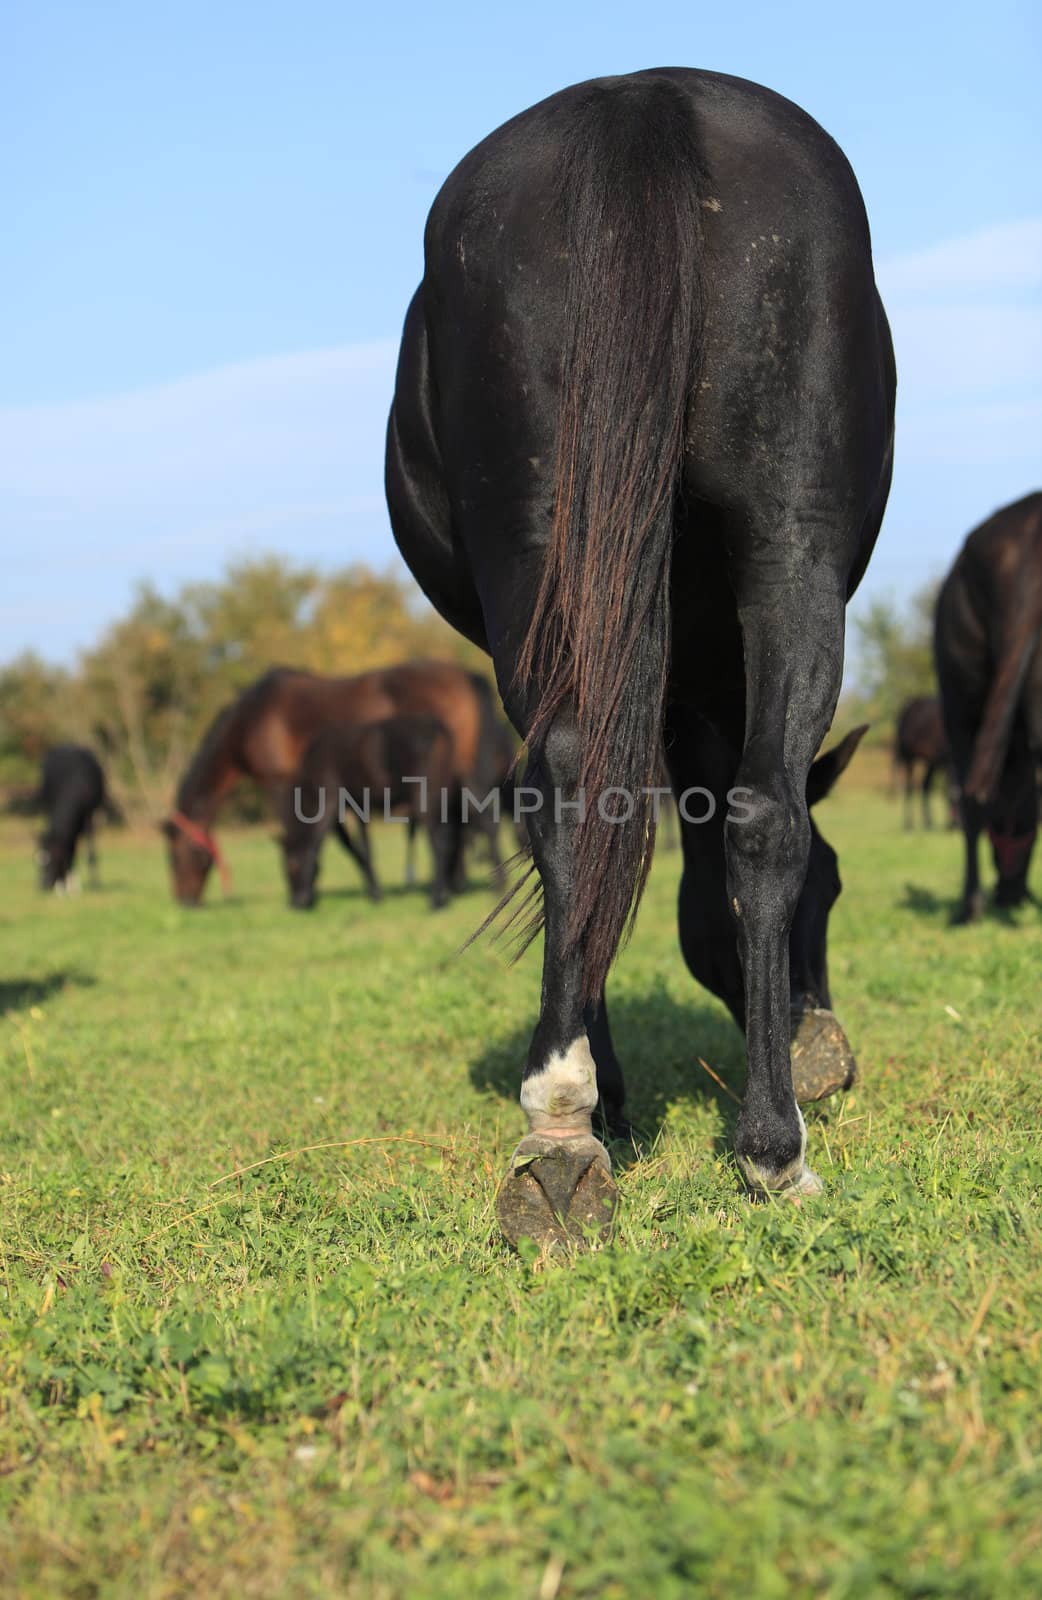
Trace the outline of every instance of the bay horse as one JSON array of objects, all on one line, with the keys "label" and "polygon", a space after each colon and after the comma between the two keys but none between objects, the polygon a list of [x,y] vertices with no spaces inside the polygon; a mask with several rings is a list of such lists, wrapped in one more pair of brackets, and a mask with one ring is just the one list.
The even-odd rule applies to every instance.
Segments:
[{"label": "bay horse", "polygon": [[85,843],[90,884],[96,888],[98,881],[98,865],[94,834],[95,817],[100,810],[113,821],[122,820],[119,810],[109,796],[102,767],[91,749],[74,744],[65,744],[49,749],[43,760],[39,787],[30,804],[46,813],[46,827],[39,841],[37,855],[42,890],[67,890],[74,870],[76,854],[81,840]]},{"label": "bay horse", "polygon": [[[513,772],[517,750],[514,735],[498,713],[491,687],[485,678],[476,673],[471,676],[482,702],[481,728],[472,786],[468,786],[467,811],[464,819],[482,839],[488,856],[492,884],[501,893],[506,885],[506,873],[499,841],[500,819],[513,811]],[[420,818],[410,816],[406,836],[405,882],[411,888],[415,883],[415,839],[421,825]]]},{"label": "bay horse", "polygon": [[370,816],[400,814],[411,830],[421,826],[427,830],[434,861],[431,903],[436,910],[447,905],[456,829],[449,805],[455,804],[452,742],[445,725],[432,717],[402,716],[358,727],[331,726],[320,732],[308,747],[285,804],[282,846],[291,905],[300,910],[314,906],[321,845],[334,824],[362,820],[362,869],[370,899],[379,900],[382,894],[371,861],[366,824]]},{"label": "bay horse", "polygon": [[[174,895],[183,905],[197,905],[215,863],[227,881],[226,869],[211,828],[222,802],[241,780],[249,777],[265,790],[277,814],[311,739],[329,724],[360,725],[410,713],[435,716],[447,727],[452,745],[453,784],[458,791],[472,783],[479,788],[482,727],[492,692],[481,676],[451,662],[415,661],[347,677],[327,677],[286,667],[271,668],[217,715],[201,742],[179,786],[174,811],[162,826],[168,840]],[[462,878],[462,829],[458,821],[450,877],[457,888]],[[338,822],[334,827],[342,844],[363,865],[362,852]]]},{"label": "bay horse", "polygon": [[976,920],[984,912],[978,860],[979,836],[987,828],[998,878],[994,899],[998,907],[1013,908],[1029,897],[1027,879],[1039,821],[1038,771],[1042,756],[1042,492],[1035,492],[1000,510],[969,534],[941,589],[936,607],[934,645],[946,729],[961,793],[961,818],[965,842],[965,874],[961,898],[953,920],[960,924]]},{"label": "bay horse", "polygon": [[505,710],[530,751],[525,781],[545,802],[526,818],[541,887],[545,938],[541,1006],[523,1070],[520,1101],[530,1123],[498,1194],[499,1223],[508,1240],[525,1234],[547,1243],[609,1225],[616,1198],[608,1154],[591,1129],[595,1108],[608,1129],[623,1128],[624,1087],[605,1012],[604,978],[641,895],[652,857],[659,752],[662,742],[677,796],[705,788],[712,803],[685,805],[679,917],[682,950],[694,975],[724,999],[747,1033],[748,1081],[735,1139],[739,1166],[754,1191],[810,1194],[821,1186],[805,1163],[806,1129],[793,1090],[790,1036],[812,1085],[847,1083],[853,1058],[830,1004],[825,955],[827,916],[840,888],[836,858],[808,814],[850,757],[861,730],[812,766],[833,718],[842,676],[846,603],[863,575],[880,525],[891,478],[895,375],[890,335],[874,280],[868,227],[857,183],[839,148],[806,113],[765,88],[712,72],[666,68],[579,83],[522,112],[479,144],[446,179],[426,222],[424,275],[406,315],[386,447],[386,491],[397,544],[427,596],[456,629],[491,653]]},{"label": "bay horse", "polygon": [[913,792],[916,786],[916,768],[921,761],[923,768],[919,783],[923,827],[928,830],[933,826],[930,808],[930,791],[938,772],[948,773],[950,756],[940,700],[935,696],[920,696],[907,700],[897,718],[893,762],[895,775],[903,773],[904,785],[904,825],[907,831],[914,827]]}]

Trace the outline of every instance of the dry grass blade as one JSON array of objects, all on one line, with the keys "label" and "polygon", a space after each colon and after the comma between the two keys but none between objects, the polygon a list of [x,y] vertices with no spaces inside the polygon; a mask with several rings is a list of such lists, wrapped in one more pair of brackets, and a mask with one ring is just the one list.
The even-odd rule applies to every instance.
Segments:
[{"label": "dry grass blade", "polygon": [[717,1085],[733,1102],[741,1106],[741,1099],[717,1073],[707,1064],[702,1057],[697,1058],[699,1064]]},{"label": "dry grass blade", "polygon": [[410,1136],[372,1136],[343,1141],[325,1141],[274,1154],[233,1170],[212,1181],[207,1187],[211,1189],[256,1169],[275,1162],[291,1160],[301,1155],[324,1149],[347,1148],[370,1145],[407,1144],[438,1150],[444,1153],[452,1153],[456,1147],[429,1140],[421,1139]]},{"label": "dry grass blade", "polygon": [[[457,1147],[410,1136],[373,1136],[344,1141],[325,1141],[274,1154],[230,1171],[211,1181],[208,1187],[211,1191],[221,1185],[272,1163],[292,1160],[304,1154],[327,1149],[343,1149],[362,1146],[384,1146],[388,1144],[404,1144],[437,1150],[445,1154],[453,1154]],[[160,1236],[175,1229],[223,1204],[228,1196],[218,1198],[174,1220],[140,1239],[137,1246],[143,1245]]]}]

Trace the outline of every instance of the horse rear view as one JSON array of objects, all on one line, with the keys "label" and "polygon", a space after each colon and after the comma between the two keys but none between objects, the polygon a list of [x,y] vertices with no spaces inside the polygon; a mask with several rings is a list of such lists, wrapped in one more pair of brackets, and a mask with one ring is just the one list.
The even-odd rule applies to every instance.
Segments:
[{"label": "horse rear view", "polygon": [[624,1131],[622,1072],[611,1040],[603,985],[650,868],[662,740],[675,793],[709,792],[713,807],[682,806],[681,946],[693,973],[723,997],[747,1033],[748,1085],[735,1139],[740,1166],[753,1189],[807,1194],[819,1186],[804,1162],[806,1132],[791,1086],[790,1037],[803,1038],[813,1074],[848,1082],[853,1058],[831,1010],[825,959],[826,917],[840,887],[835,859],[807,809],[838,775],[857,738],[811,766],[832,719],[842,676],[845,604],[863,574],[882,518],[891,472],[894,372],[888,329],[874,284],[868,229],[855,179],[839,149],[806,114],[763,88],[717,74],[672,68],[579,84],[520,114],[467,155],[437,196],[426,229],[424,278],[407,314],[388,435],[387,494],[397,543],[429,598],[459,630],[491,652],[504,705],[529,754],[525,784],[542,802],[527,818],[545,926],[543,999],[522,1074],[521,1102],[530,1123],[499,1194],[499,1219],[508,1239],[527,1234],[547,1244],[608,1224],[615,1200],[608,1156],[591,1123]]},{"label": "horse rear view", "polygon": [[1042,493],[1036,492],[997,512],[969,534],[939,594],[935,620],[935,657],[941,690],[945,724],[961,794],[961,816],[965,840],[965,877],[955,921],[970,922],[982,914],[984,902],[979,880],[978,849],[980,833],[987,829],[998,873],[994,903],[1009,910],[1029,898],[1028,874],[1039,822],[1038,776],[1042,757]]}]

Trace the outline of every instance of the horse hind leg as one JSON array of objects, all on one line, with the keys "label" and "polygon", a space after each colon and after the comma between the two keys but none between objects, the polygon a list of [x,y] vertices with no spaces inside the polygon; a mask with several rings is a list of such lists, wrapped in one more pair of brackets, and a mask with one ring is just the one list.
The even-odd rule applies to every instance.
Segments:
[{"label": "horse hind leg", "polygon": [[365,822],[359,819],[358,826],[358,841],[356,842],[343,821],[338,818],[333,824],[333,831],[344,849],[356,862],[362,873],[368,897],[374,903],[379,903],[384,896],[373,867],[368,828]]},{"label": "horse hind leg", "polygon": [[411,888],[415,887],[417,880],[415,860],[416,848],[416,838],[418,826],[418,819],[411,815],[408,820],[406,839],[406,852],[404,874],[404,880],[406,887]]},{"label": "horse hind leg", "polygon": [[86,848],[88,875],[88,886],[95,891],[100,887],[98,855],[96,844],[96,836],[92,819],[84,830],[84,835],[86,842]]},{"label": "horse hind leg", "polygon": [[[806,797],[807,776],[815,754],[829,726],[840,687],[844,629],[843,583],[790,559],[784,579],[768,567],[762,579],[745,568],[738,574],[737,589],[746,665],[746,736],[735,787],[743,791],[744,820],[728,821],[725,833],[728,900],[736,926],[744,981],[748,1070],[747,1087],[736,1130],[736,1153],[746,1179],[755,1192],[819,1193],[822,1184],[805,1164],[806,1129],[794,1095],[790,1054],[789,933],[806,878],[811,836]],[[813,610],[813,627],[806,627],[808,605]]]},{"label": "horse hind leg", "polygon": [[525,1064],[520,1098],[530,1129],[516,1148],[496,1200],[501,1231],[511,1244],[526,1236],[547,1250],[584,1243],[589,1235],[604,1238],[610,1230],[618,1199],[607,1151],[593,1133],[592,1118],[598,1102],[598,1075],[587,1027],[582,985],[583,947],[568,936],[575,833],[574,797],[578,787],[579,747],[571,717],[561,713],[552,725],[526,776],[526,785],[538,791],[542,804],[528,818],[533,854],[542,883],[545,933],[541,1011]]},{"label": "horse hind leg", "polygon": [[598,1001],[588,1003],[584,1011],[584,1019],[591,1051],[595,1062],[598,1099],[592,1122],[602,1138],[630,1140],[635,1136],[624,1112],[625,1086],[622,1070],[615,1049],[608,1018],[605,995],[603,989]]},{"label": "horse hind leg", "polygon": [[904,789],[903,812],[903,826],[906,831],[912,831],[914,827],[914,764],[911,760],[904,762]]},{"label": "horse hind leg", "polygon": [[450,897],[449,875],[453,842],[451,827],[436,817],[430,817],[426,823],[433,862],[433,874],[430,895],[432,910],[441,910],[449,903]]}]

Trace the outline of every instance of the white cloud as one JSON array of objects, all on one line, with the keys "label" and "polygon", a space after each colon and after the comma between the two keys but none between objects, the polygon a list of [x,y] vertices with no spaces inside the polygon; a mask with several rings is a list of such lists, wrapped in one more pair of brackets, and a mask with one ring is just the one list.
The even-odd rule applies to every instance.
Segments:
[{"label": "white cloud", "polygon": [[898,363],[899,390],[904,398],[912,392],[932,407],[953,393],[981,395],[1036,382],[1042,369],[1042,306],[990,305],[907,305],[900,301],[887,303]]},{"label": "white cloud", "polygon": [[1011,289],[1028,289],[1042,286],[1042,218],[1031,218],[988,227],[969,234],[946,240],[922,250],[883,260],[876,268],[883,295],[903,298],[924,297],[929,301],[948,291],[981,291],[988,294]]},{"label": "white cloud", "polygon": [[281,502],[292,483],[294,501],[308,502],[333,468],[345,495],[356,491],[355,474],[364,473],[367,488],[379,480],[383,433],[392,390],[397,341],[385,340],[369,344],[297,354],[234,365],[142,390],[75,403],[0,409],[0,491],[44,505],[136,506],[154,508],[171,500],[201,510],[215,497],[238,508],[253,504],[271,511],[270,489],[277,485]]},{"label": "white cloud", "polygon": [[395,555],[383,495],[384,432],[393,386],[396,339],[241,363],[128,393],[72,403],[0,408],[0,527],[7,579],[2,656],[31,643],[47,654],[63,655],[91,638],[126,603],[134,583],[144,577],[168,586],[218,573],[229,558],[274,549],[300,561],[336,565],[363,558],[381,566]]},{"label": "white cloud", "polygon": [[893,332],[898,371],[898,458],[933,470],[942,464],[1009,465],[1011,474],[1037,475],[1042,394],[1042,218],[1029,218],[978,230],[878,264],[877,276]]}]

